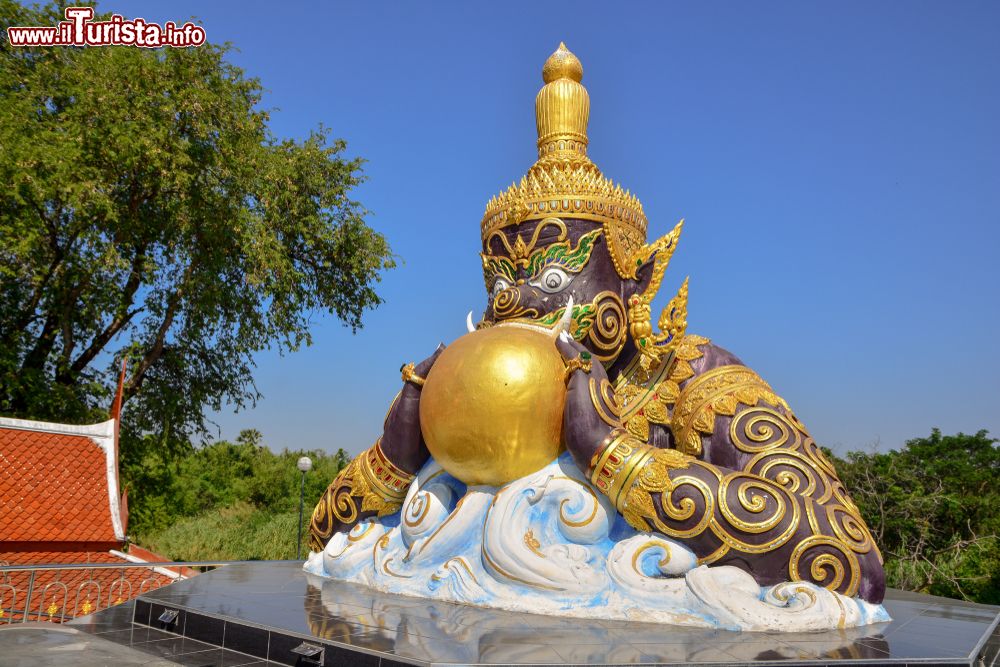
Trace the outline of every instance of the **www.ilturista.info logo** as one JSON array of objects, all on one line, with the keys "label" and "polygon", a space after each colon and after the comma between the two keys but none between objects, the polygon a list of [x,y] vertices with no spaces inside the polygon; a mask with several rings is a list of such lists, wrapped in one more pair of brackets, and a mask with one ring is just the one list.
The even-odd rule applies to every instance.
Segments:
[{"label": "www.ilturista.info logo", "polygon": [[64,11],[66,20],[53,27],[8,27],[7,34],[10,44],[14,46],[91,46],[124,45],[148,48],[200,46],[205,43],[206,35],[203,28],[190,22],[178,26],[173,22],[167,22],[163,25],[147,22],[141,18],[127,20],[122,15],[113,14],[108,21],[92,21],[95,12],[92,7],[67,7]]}]

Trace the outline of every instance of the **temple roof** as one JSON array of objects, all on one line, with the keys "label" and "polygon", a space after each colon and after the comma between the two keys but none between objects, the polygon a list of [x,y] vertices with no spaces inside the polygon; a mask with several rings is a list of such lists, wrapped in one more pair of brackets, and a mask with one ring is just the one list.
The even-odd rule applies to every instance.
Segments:
[{"label": "temple roof", "polygon": [[[112,419],[96,425],[78,426],[0,417],[0,495],[4,509],[0,514],[0,552],[8,551],[18,542],[18,550],[50,551],[52,543],[99,543],[112,546],[124,543],[126,521],[123,516],[117,468],[116,420]],[[26,543],[37,543],[35,549]]]}]

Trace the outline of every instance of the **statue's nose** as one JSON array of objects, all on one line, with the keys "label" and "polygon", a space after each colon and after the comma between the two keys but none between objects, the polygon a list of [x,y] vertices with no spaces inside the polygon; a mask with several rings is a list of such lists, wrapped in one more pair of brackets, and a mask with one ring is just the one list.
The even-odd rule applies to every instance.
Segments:
[{"label": "statue's nose", "polygon": [[509,287],[499,292],[492,301],[493,314],[496,320],[512,319],[522,317],[538,317],[540,312],[534,291],[530,286],[523,285]]}]

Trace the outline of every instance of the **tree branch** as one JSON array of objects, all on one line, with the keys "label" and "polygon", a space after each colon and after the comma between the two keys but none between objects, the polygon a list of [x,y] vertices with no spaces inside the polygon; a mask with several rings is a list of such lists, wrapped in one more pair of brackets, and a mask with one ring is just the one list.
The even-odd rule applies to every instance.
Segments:
[{"label": "tree branch", "polygon": [[129,277],[124,288],[119,309],[119,313],[105,329],[93,339],[90,345],[70,366],[70,371],[74,374],[81,372],[104,348],[107,344],[142,308],[132,310],[128,310],[134,301],[134,296],[142,282],[142,266],[146,257],[146,247],[141,247],[137,252],[133,260]]},{"label": "tree branch", "polygon": [[179,285],[169,298],[164,318],[159,327],[151,347],[137,366],[123,393],[123,402],[127,400],[137,392],[141,385],[147,372],[161,357],[164,349],[165,340],[181,302],[188,278],[193,271],[194,263],[192,262],[185,270]]}]

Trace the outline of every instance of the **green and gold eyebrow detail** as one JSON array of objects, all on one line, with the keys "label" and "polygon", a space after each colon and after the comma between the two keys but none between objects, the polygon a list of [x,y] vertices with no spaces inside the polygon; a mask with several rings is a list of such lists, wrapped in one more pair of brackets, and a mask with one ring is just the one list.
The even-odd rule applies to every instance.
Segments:
[{"label": "green and gold eyebrow detail", "polygon": [[491,287],[493,282],[497,276],[507,278],[512,286],[516,281],[516,269],[514,263],[505,257],[501,257],[481,254],[483,265],[484,280],[488,291]]},{"label": "green and gold eyebrow detail", "polygon": [[[566,238],[567,232],[564,222],[556,218],[548,218],[537,226],[527,244],[520,235],[512,247],[504,236],[498,232],[492,234],[499,237],[510,257],[492,255],[481,253],[483,263],[484,279],[488,290],[496,277],[503,277],[515,285],[518,266],[523,267],[529,279],[536,277],[546,268],[555,264],[570,273],[579,273],[588,263],[598,237],[604,232],[599,228],[581,236],[575,246]],[[533,250],[542,228],[552,225],[561,230],[555,242],[544,248]]]},{"label": "green and gold eyebrow detail", "polygon": [[536,277],[546,268],[552,265],[558,266],[570,273],[579,273],[588,263],[596,241],[602,230],[596,229],[582,236],[575,247],[571,247],[570,240],[558,242],[531,254],[526,263],[526,271],[529,277]]}]

